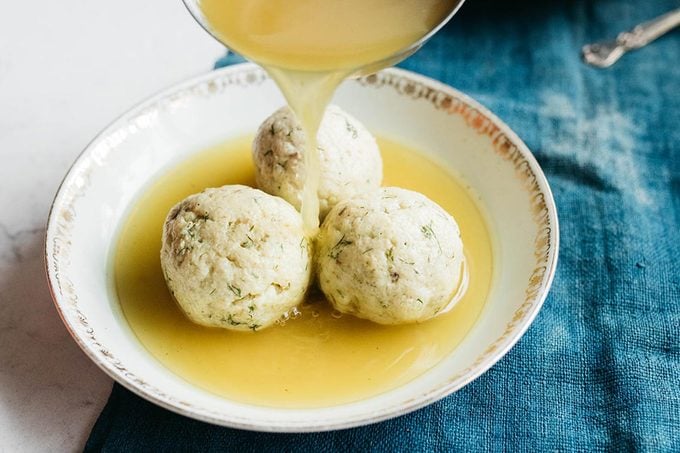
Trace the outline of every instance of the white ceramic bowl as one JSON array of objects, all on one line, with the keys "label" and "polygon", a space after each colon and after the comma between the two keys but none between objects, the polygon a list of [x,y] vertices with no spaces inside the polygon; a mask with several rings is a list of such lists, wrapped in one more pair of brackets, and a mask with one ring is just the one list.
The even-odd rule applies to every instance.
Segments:
[{"label": "white ceramic bowl", "polygon": [[57,193],[49,219],[46,240],[46,267],[55,304],[68,330],[87,355],[111,377],[140,396],[175,412],[216,424],[262,431],[318,431],[351,427],[376,422],[421,408],[463,387],[492,366],[517,342],[535,317],[551,285],[558,253],[558,223],[553,199],[543,173],[524,143],[501,121],[475,101],[445,85],[410,72],[394,69],[343,84],[334,101],[354,114],[372,131],[415,146],[455,169],[480,196],[497,239],[495,262],[497,270],[489,300],[476,325],[456,350],[435,368],[400,388],[354,403],[318,409],[276,409],[242,404],[227,400],[188,384],[157,362],[136,339],[122,314],[112,282],[110,259],[117,230],[135,199],[155,175],[196,151],[231,137],[252,133],[264,118],[285,102],[270,79],[256,66],[245,63],[208,74],[169,89],[125,113],[95,138],[73,165]]}]

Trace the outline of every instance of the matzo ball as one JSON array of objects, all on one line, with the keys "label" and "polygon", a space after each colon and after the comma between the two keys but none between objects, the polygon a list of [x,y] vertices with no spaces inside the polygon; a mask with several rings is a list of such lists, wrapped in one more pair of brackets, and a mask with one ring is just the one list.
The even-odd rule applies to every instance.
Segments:
[{"label": "matzo ball", "polygon": [[303,232],[302,220],[294,208],[283,200],[249,187],[235,185],[211,189],[188,197],[171,210],[164,224],[161,263],[167,284],[180,307],[191,320],[202,325],[237,330],[257,330],[271,325],[284,314],[302,301],[310,281],[311,271],[311,247]]},{"label": "matzo ball", "polygon": [[[317,134],[321,174],[318,192],[320,207],[320,218],[323,219],[330,209],[340,201],[380,186],[382,179],[382,161],[376,140],[360,122],[336,106],[330,105],[326,111]],[[299,210],[304,182],[304,162],[303,157],[307,140],[297,119],[288,107],[283,107],[266,119],[259,128],[253,144],[253,157],[256,167],[256,179],[258,187],[268,193],[282,197]]]},{"label": "matzo ball", "polygon": [[337,204],[328,215],[321,227],[317,242],[316,258],[319,285],[329,301],[338,311],[383,324],[398,324],[425,321],[448,309],[458,300],[466,285],[463,248],[459,229],[454,219],[438,205],[423,195],[409,190],[391,187],[372,191]]}]

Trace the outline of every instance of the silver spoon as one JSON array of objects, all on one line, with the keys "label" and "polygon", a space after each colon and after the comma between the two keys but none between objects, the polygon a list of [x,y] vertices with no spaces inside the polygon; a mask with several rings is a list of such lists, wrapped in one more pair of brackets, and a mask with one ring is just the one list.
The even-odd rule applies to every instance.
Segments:
[{"label": "silver spoon", "polygon": [[629,31],[620,33],[614,40],[603,41],[585,45],[582,49],[582,56],[584,61],[590,65],[602,68],[606,68],[612,65],[622,57],[626,52],[643,47],[679,25],[680,25],[680,8],[679,8],[668,13],[646,22],[641,23]]}]

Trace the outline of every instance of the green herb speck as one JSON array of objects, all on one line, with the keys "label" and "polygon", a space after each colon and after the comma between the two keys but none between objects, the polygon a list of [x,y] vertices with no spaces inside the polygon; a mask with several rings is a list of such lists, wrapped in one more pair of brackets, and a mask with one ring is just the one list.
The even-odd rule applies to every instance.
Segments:
[{"label": "green herb speck", "polygon": [[354,241],[346,240],[344,233],[341,238],[331,249],[328,255],[331,259],[337,260],[343,249],[348,245],[352,245]]},{"label": "green herb speck", "polygon": [[388,261],[393,263],[394,261],[394,247],[392,247],[386,251],[385,254],[386,257]]},{"label": "green herb speck", "polygon": [[358,132],[356,128],[346,119],[345,118],[345,123],[347,132],[350,133],[353,139],[357,139],[358,137]]},{"label": "green herb speck", "polygon": [[237,297],[240,298],[241,296],[241,289],[229,283],[228,282],[227,286],[230,291]]},{"label": "green herb speck", "polygon": [[442,253],[442,249],[437,237],[433,229],[432,228],[432,222],[430,222],[430,224],[422,226],[421,228],[421,232],[423,233],[426,238],[435,240],[438,246],[440,253]]},{"label": "green herb speck", "polygon": [[255,244],[254,240],[248,235],[246,235],[246,239],[247,238],[245,241],[241,242],[240,246],[244,248],[249,248],[254,246]]}]

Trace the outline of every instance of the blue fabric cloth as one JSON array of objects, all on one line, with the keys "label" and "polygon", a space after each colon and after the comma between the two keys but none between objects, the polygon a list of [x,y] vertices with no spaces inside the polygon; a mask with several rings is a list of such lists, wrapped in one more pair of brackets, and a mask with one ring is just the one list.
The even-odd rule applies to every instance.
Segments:
[{"label": "blue fabric cloth", "polygon": [[629,54],[610,70],[591,69],[579,61],[579,48],[585,42],[613,36],[637,23],[679,6],[678,1],[595,0],[591,1],[499,2],[469,0],[457,17],[414,56],[400,65],[448,83],[476,98],[504,119],[534,151],[552,186],[560,215],[562,242],[560,261],[552,292],[528,333],[496,366],[462,390],[420,411],[383,423],[350,430],[313,434],[264,434],[222,428],[187,419],[154,406],[116,385],[86,447],[92,451],[234,450],[243,451],[292,451],[581,450],[615,450],[680,451],[680,156],[680,31],[673,32],[649,47]]}]

